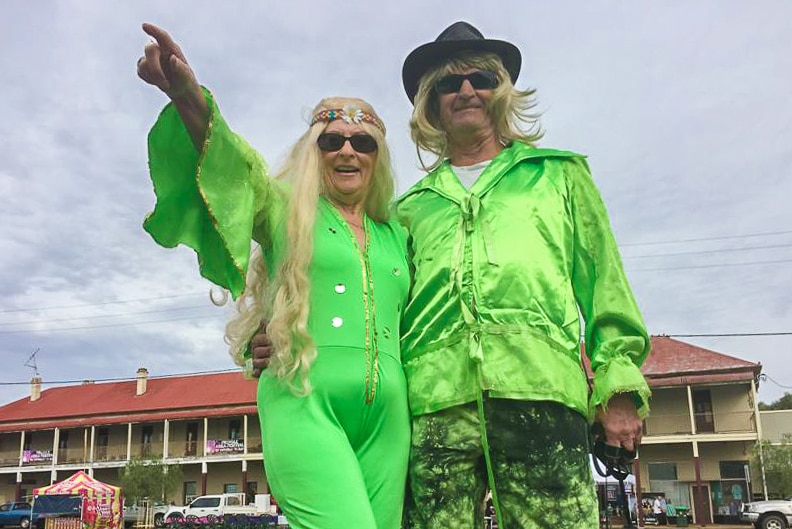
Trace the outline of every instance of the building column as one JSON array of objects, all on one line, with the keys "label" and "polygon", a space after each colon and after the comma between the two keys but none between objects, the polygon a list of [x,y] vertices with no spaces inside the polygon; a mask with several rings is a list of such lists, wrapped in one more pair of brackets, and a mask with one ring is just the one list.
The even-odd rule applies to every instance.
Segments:
[{"label": "building column", "polygon": [[[757,434],[757,440],[760,463],[760,467],[764,500],[768,501],[768,495],[764,463],[762,443],[763,439],[760,412],[758,406],[759,401],[755,381],[751,379],[751,396],[754,406],[755,422]],[[749,501],[753,501],[752,497]]]},{"label": "building column", "polygon": [[[248,480],[247,478],[248,474],[247,469],[247,461],[243,459],[242,462],[242,491],[245,495],[246,501],[245,499],[246,504],[248,503],[247,496],[248,492],[247,485]],[[255,501],[255,498],[252,499]]]},{"label": "building column", "polygon": [[695,419],[695,411],[692,394],[692,389],[690,385],[686,385],[687,391],[689,411],[690,423],[691,431],[692,435],[697,433]]},{"label": "building column", "polygon": [[164,422],[163,443],[163,461],[168,459],[169,455],[169,420],[165,418]]},{"label": "building column", "polygon": [[24,430],[21,432],[20,443],[20,450],[19,455],[18,466],[21,467],[23,466],[24,452],[25,440],[26,436],[26,432]]},{"label": "building column", "polygon": [[701,480],[701,470],[700,455],[698,449],[698,442],[693,440],[693,447],[694,463],[696,487],[694,490],[694,502],[696,509],[696,518],[695,523],[699,524],[700,527],[706,527],[706,505],[702,498],[703,490],[703,484]]},{"label": "building column", "polygon": [[54,430],[53,443],[53,467],[58,464],[59,452],[59,443],[60,429],[56,426]]},{"label": "building column", "polygon": [[243,417],[243,455],[247,455],[248,451],[248,416],[246,413]]},{"label": "building column", "polygon": [[201,490],[201,495],[207,495],[208,468],[208,464],[204,461],[202,463]]},{"label": "building column", "polygon": [[132,433],[132,423],[128,423],[127,444],[127,451],[126,458],[127,462],[131,460],[131,455]]},{"label": "building column", "polygon": [[96,427],[91,425],[90,442],[89,456],[89,460],[91,467],[91,471],[92,469],[94,460],[95,452],[95,447]]},{"label": "building column", "polygon": [[203,439],[202,456],[205,457],[207,456],[208,428],[208,418],[204,416],[203,433]]},{"label": "building column", "polygon": [[636,512],[637,510],[638,526],[640,527],[644,527],[644,515],[642,507],[642,491],[641,484],[640,463],[639,456],[637,453],[632,465],[632,471],[635,478]]},{"label": "building column", "polygon": [[14,502],[18,502],[22,501],[22,472],[17,472],[16,476],[15,493],[15,497]]}]

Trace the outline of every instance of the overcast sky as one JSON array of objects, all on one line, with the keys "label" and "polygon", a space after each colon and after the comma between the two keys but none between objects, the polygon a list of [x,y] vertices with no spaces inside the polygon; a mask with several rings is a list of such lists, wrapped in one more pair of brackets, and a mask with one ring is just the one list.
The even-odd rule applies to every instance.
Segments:
[{"label": "overcast sky", "polygon": [[[792,31],[792,3],[780,0],[668,0],[653,2],[489,1],[442,2],[427,0],[321,2],[317,1],[51,1],[3,0],[0,6],[0,82],[3,108],[0,133],[0,404],[27,396],[33,369],[24,365],[33,351],[44,382],[129,378],[142,366],[153,376],[233,368],[221,335],[228,312],[208,303],[209,283],[199,277],[194,253],[186,247],[168,251],[157,246],[140,227],[155,201],[146,166],[146,134],[165,102],[164,94],[136,79],[135,64],[148,38],[139,27],[146,20],[166,28],[181,45],[201,82],[212,89],[228,122],[275,165],[306,126],[305,113],[325,95],[355,95],[371,101],[386,123],[402,192],[421,176],[406,127],[411,107],[400,82],[404,56],[457,20],[468,20],[489,37],[510,40],[523,51],[523,65],[518,87],[536,87],[546,135],[541,145],[585,153],[607,205],[631,283],[652,335],[792,332],[792,214],[788,203],[792,192]],[[679,339],[763,365],[769,378],[760,387],[760,400],[773,401],[792,385],[791,336]]]}]

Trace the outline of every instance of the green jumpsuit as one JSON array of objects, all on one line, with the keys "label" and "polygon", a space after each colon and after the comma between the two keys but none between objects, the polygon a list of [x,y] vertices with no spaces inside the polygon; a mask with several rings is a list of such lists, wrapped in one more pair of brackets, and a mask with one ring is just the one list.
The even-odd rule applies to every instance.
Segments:
[{"label": "green jumpsuit", "polygon": [[[326,199],[320,199],[315,220],[308,328],[319,353],[310,370],[312,393],[299,398],[285,385],[267,373],[259,379],[258,400],[265,468],[270,489],[293,528],[316,529],[351,527],[358,529],[395,529],[400,526],[409,451],[410,423],[399,345],[399,326],[409,287],[405,234],[397,222],[378,223],[366,217],[367,248],[362,249],[342,216]],[[283,220],[288,192],[266,177],[266,167],[256,152],[228,128],[208,91],[211,116],[203,151],[197,154],[174,107],[167,105],[149,135],[149,165],[157,199],[156,209],[145,219],[144,227],[159,244],[169,248],[181,243],[196,250],[202,275],[238,296],[243,289],[252,238],[261,244],[268,270],[275,271],[287,244]]]}]

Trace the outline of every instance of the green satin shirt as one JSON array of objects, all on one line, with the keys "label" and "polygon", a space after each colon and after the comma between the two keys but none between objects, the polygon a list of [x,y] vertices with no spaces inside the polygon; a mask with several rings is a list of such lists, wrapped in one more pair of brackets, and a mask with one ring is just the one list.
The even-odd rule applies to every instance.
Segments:
[{"label": "green satin shirt", "polygon": [[[412,414],[417,415],[476,400],[483,390],[493,397],[557,401],[591,418],[595,407],[617,393],[632,392],[638,397],[640,416],[648,414],[649,388],[639,369],[649,350],[650,340],[627,281],[605,209],[582,155],[533,147],[515,142],[497,155],[469,190],[462,186],[447,161],[416,184],[397,203],[398,220],[407,228],[409,259],[414,276],[402,329],[402,348]],[[585,321],[586,346],[594,371],[594,389],[591,397],[581,359],[579,309]]]}]

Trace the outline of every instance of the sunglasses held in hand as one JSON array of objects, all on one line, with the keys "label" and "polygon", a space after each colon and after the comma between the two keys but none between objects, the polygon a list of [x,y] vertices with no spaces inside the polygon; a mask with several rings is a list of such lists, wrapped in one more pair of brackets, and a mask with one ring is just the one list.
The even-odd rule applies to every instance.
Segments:
[{"label": "sunglasses held in hand", "polygon": [[459,92],[464,81],[467,79],[475,90],[490,90],[499,86],[497,75],[494,71],[476,71],[466,74],[450,74],[440,78],[435,83],[435,89],[438,94],[449,94]]},{"label": "sunglasses held in hand", "polygon": [[378,147],[375,139],[370,134],[357,134],[350,136],[345,136],[339,133],[334,133],[324,133],[319,136],[317,140],[318,147],[323,151],[328,152],[336,152],[343,148],[344,144],[349,141],[353,149],[357,152],[367,154],[376,151]]}]

